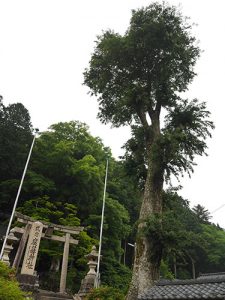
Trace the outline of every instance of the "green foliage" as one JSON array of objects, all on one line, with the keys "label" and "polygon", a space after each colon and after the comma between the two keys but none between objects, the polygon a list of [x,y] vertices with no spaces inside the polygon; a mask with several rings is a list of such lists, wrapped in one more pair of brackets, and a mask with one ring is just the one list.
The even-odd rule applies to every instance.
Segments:
[{"label": "green foliage", "polygon": [[204,254],[201,258],[200,256],[202,268],[202,272],[213,272],[224,271],[225,247],[225,234],[224,230],[219,228],[213,224],[202,224],[201,226],[203,230],[202,235],[202,236],[207,242],[207,244],[205,248]]},{"label": "green foliage", "polygon": [[111,238],[115,237],[119,239],[124,238],[128,236],[130,231],[129,219],[129,215],[128,212],[122,204],[121,204],[116,200],[107,197],[106,201],[105,212],[105,216],[106,224],[108,224],[107,229],[108,236]]},{"label": "green foliage", "polygon": [[56,223],[64,225],[75,226],[79,226],[80,224],[80,220],[76,217],[77,211],[77,207],[73,204],[58,202],[51,202],[48,196],[44,196],[42,197],[37,197],[39,198],[29,200],[24,203],[23,207],[18,208],[18,212],[19,211],[24,214],[34,218],[36,220],[42,220],[47,222]]},{"label": "green foliage", "polygon": [[[110,256],[119,259],[122,254],[121,244],[121,240],[127,238],[131,231],[131,226],[129,222],[130,221],[128,212],[125,207],[116,200],[107,197],[105,205],[104,223],[103,230],[103,246],[102,250],[103,252],[103,256]],[[94,237],[98,240],[99,235],[99,231],[101,219],[101,214],[100,214],[102,206],[102,200],[99,204],[99,215],[90,215],[87,221],[88,228],[88,232]]]},{"label": "green foliage", "polygon": [[34,197],[34,194],[29,194],[34,189],[37,197],[37,192],[42,195],[46,194],[53,200],[75,204],[78,206],[78,215],[82,220],[88,217],[90,211],[95,205],[97,200],[101,198],[101,193],[103,185],[104,168],[106,156],[110,154],[108,149],[104,147],[100,139],[92,137],[88,131],[88,127],[84,124],[77,121],[72,121],[67,123],[60,123],[52,125],[49,130],[43,133],[37,141],[35,146],[31,163],[32,172],[36,177],[40,178],[42,189],[38,191],[40,187],[39,181],[35,186],[35,180],[27,180],[27,188],[31,187],[28,194],[26,194],[26,198]]},{"label": "green foliage", "polygon": [[36,197],[37,195],[42,196],[47,195],[53,195],[56,189],[54,181],[50,179],[45,177],[41,174],[39,174],[33,171],[29,170],[28,170],[26,175],[26,179],[23,186],[23,189],[25,193],[29,193],[29,197]]},{"label": "green foliage", "polygon": [[118,289],[123,293],[125,294],[127,292],[128,288],[131,278],[131,270],[127,267],[121,264],[115,259],[108,256],[103,256],[103,258],[101,264],[101,271],[100,269],[101,275],[101,282],[103,285],[107,285]]},{"label": "green foliage", "polygon": [[13,269],[11,269],[8,267],[1,261],[0,262],[0,299],[3,300],[24,300],[24,298],[25,294],[20,290],[19,285],[15,278],[15,273]]},{"label": "green foliage", "polygon": [[163,279],[170,279],[170,280],[174,279],[174,276],[170,269],[168,265],[168,263],[167,263],[163,260],[162,259],[160,266],[160,274]]},{"label": "green foliage", "polygon": [[189,203],[177,194],[176,190],[170,189],[163,193],[163,200],[164,206],[162,214],[154,214],[148,219],[145,233],[153,243],[153,247],[151,257],[154,260],[155,251],[162,251],[163,260],[161,263],[164,276],[167,276],[172,269],[175,273],[174,268],[176,264],[176,272],[175,276],[181,276],[180,278],[188,278],[194,276],[192,266],[193,262],[196,270],[203,272],[204,268],[200,261],[205,257],[208,245],[208,241],[206,237],[203,233],[203,229],[201,224],[193,211],[189,208]]},{"label": "green foliage", "polygon": [[[138,200],[140,196],[134,185],[133,181],[125,174],[123,164],[114,160],[111,156],[109,149],[104,147],[100,139],[91,136],[86,125],[77,121],[72,121],[67,123],[60,123],[52,125],[49,130],[41,134],[36,141],[29,169],[26,176],[21,195],[19,211],[33,218],[63,225],[76,226],[82,224],[87,228],[87,232],[82,232],[79,237],[79,243],[77,247],[70,246],[69,269],[71,277],[67,287],[72,290],[77,289],[87,270],[85,255],[91,251],[91,247],[98,244],[101,215],[103,186],[104,182],[106,157],[109,157],[109,168],[105,216],[103,246],[103,257],[111,256],[119,261],[123,253],[121,242],[131,234],[130,215],[133,223],[136,219],[138,214]],[[43,278],[53,278],[50,269],[54,264],[58,264],[62,257],[62,245],[55,242],[42,240],[41,244],[37,267],[39,272]],[[47,279],[41,282],[46,286],[56,289],[58,283],[56,277],[53,288]],[[76,284],[72,284],[73,280]]]},{"label": "green foliage", "polygon": [[120,290],[116,289],[112,287],[105,286],[95,289],[93,289],[85,299],[86,300],[120,300],[124,300],[125,298],[126,297],[122,294],[121,294]]},{"label": "green foliage", "polygon": [[175,253],[181,255],[183,255],[186,248],[188,244],[195,242],[198,236],[199,241],[199,236],[192,232],[187,230],[180,220],[177,220],[173,212],[169,212],[162,215],[153,214],[148,220],[147,225],[145,229],[145,234],[148,238],[148,239],[152,241],[153,245],[151,254],[151,260],[154,261],[155,257],[159,251],[163,252],[165,256],[171,253]]},{"label": "green foliage", "polygon": [[193,209],[192,209],[199,221],[199,222],[208,224],[209,222],[210,217],[211,219],[210,212],[202,206],[198,204],[199,205],[194,206]]},{"label": "green foliage", "polygon": [[16,278],[15,277],[15,271],[7,266],[6,264],[1,261],[0,262],[0,277],[1,277],[8,280]]},{"label": "green foliage", "polygon": [[115,161],[111,160],[110,162],[107,186],[107,192],[110,198],[116,200],[125,207],[129,214],[130,220],[132,225],[138,218],[139,211],[141,202],[141,193],[137,188],[136,183],[132,177],[126,173],[124,162],[120,161]]},{"label": "green foliage", "polygon": [[[0,156],[0,183],[1,181],[0,190],[0,194],[3,194],[3,198],[0,204],[0,209],[6,212],[11,211],[15,197],[15,186],[17,180],[21,178],[24,167],[31,144],[32,140],[32,125],[31,125],[29,113],[25,107],[20,103],[11,104],[7,106],[4,106],[1,95],[0,97],[0,143],[1,147]],[[14,184],[12,188],[10,188],[10,184]],[[16,189],[18,189],[17,185]]]},{"label": "green foliage", "polygon": [[[149,238],[149,242],[144,244],[145,248],[136,260],[135,272],[139,272],[138,277],[134,272],[133,280],[137,281],[143,276],[148,277],[158,273],[156,270],[162,257],[163,251],[179,252],[184,254],[183,247],[190,247],[201,240],[199,233],[187,231],[181,220],[177,221],[172,211],[161,214],[163,203],[162,193],[164,180],[169,180],[172,173],[177,177],[185,172],[189,173],[193,172],[194,160],[195,155],[204,155],[206,148],[206,138],[211,136],[210,132],[214,125],[209,119],[210,114],[206,109],[206,103],[200,103],[195,99],[189,102],[182,99],[179,95],[187,90],[189,84],[195,76],[194,66],[201,52],[191,32],[191,26],[176,8],[168,4],[155,2],[147,7],[132,11],[131,23],[124,36],[109,30],[98,36],[95,49],[92,55],[89,66],[84,73],[84,82],[90,89],[91,95],[96,95],[99,103],[99,111],[98,116],[102,123],[110,123],[115,126],[131,125],[132,136],[125,145],[126,152],[124,157],[128,174],[132,174],[138,185],[144,192],[144,199],[140,212],[140,222],[142,226],[138,227],[137,249],[142,249],[143,241],[143,228]],[[135,297],[141,292],[138,288],[140,282],[133,282],[130,293]],[[138,267],[144,263],[150,260],[155,272],[148,271]],[[165,127],[161,129],[161,112],[163,108],[165,113],[164,121]],[[145,223],[145,219],[150,212],[154,214]],[[183,246],[176,250],[176,243],[180,243]],[[158,278],[150,278],[149,282]]]},{"label": "green foliage", "polygon": [[207,137],[211,137],[210,130],[214,128],[213,122],[209,120],[210,112],[206,110],[206,102],[200,103],[196,98],[190,102],[180,99],[176,106],[168,109],[168,113],[165,119],[165,127],[162,131],[163,135],[159,143],[159,147],[164,150],[163,157],[163,161],[165,165],[166,178],[168,179],[171,173],[177,177],[184,172],[193,172],[194,160],[194,156],[206,154],[205,151],[207,147],[206,142]]},{"label": "green foliage", "polygon": [[200,51],[195,42],[195,38],[190,35],[190,27],[184,20],[175,7],[154,3],[147,7],[137,10],[133,10],[129,28],[123,36],[109,30],[99,36],[96,45],[95,51],[91,59],[89,68],[84,72],[85,80],[85,84],[90,87],[92,94],[99,95],[100,111],[99,116],[102,122],[112,122],[113,125],[118,126],[129,123],[134,119],[137,120],[143,114],[151,110],[160,103],[163,107],[173,106],[176,99],[176,91],[185,91],[189,82],[191,81],[195,74],[193,68]]}]

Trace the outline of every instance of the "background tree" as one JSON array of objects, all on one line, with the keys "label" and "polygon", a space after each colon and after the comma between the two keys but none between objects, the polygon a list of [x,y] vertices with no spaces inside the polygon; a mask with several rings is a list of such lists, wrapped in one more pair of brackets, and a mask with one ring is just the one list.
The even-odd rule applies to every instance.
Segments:
[{"label": "background tree", "polygon": [[210,212],[205,208],[199,204],[195,206],[194,206],[192,210],[193,210],[193,211],[196,215],[200,222],[209,223],[209,221],[211,217]]},{"label": "background tree", "polygon": [[[195,40],[190,31],[191,27],[182,16],[174,7],[163,4],[153,3],[148,7],[133,11],[129,28],[123,36],[108,30],[98,37],[95,50],[91,58],[89,67],[84,74],[84,82],[90,89],[92,95],[98,96],[99,106],[99,118],[104,123],[111,122],[113,126],[120,126],[132,123],[136,129],[133,133],[135,140],[140,140],[139,132],[142,136],[143,154],[142,161],[144,162],[146,171],[140,173],[145,175],[144,184],[144,194],[140,214],[132,281],[127,299],[137,299],[138,295],[151,286],[159,277],[159,268],[162,256],[162,251],[155,252],[154,247],[154,240],[143,233],[149,216],[162,213],[162,194],[164,178],[172,173],[178,176],[182,171],[192,172],[194,163],[194,154],[202,155],[205,151],[206,147],[205,139],[210,135],[209,129],[214,125],[208,120],[209,114],[204,103],[199,103],[196,99],[189,102],[179,96],[187,89],[195,74],[193,69],[200,52]],[[160,122],[162,108],[165,113],[165,128],[161,128]]]},{"label": "background tree", "polygon": [[16,193],[19,183],[29,151],[31,145],[32,139],[32,130],[33,130],[28,110],[20,103],[16,103],[5,106],[3,103],[3,99],[0,95],[0,143],[1,147],[0,156],[0,191],[3,195],[0,202],[0,210],[6,212],[10,212],[12,208],[15,199]]},{"label": "background tree", "polygon": [[[200,265],[200,256],[205,252],[207,244],[207,240],[202,236],[203,230],[198,219],[191,209],[188,201],[179,196],[176,189],[168,189],[163,194],[163,213],[160,221],[154,214],[153,220],[149,219],[147,224],[150,231],[150,235],[160,235],[154,239],[161,243],[161,247],[164,261],[168,263],[169,268],[173,273],[175,278],[185,279],[188,278],[195,278],[197,273],[200,271],[202,272]],[[156,226],[158,223],[158,230]]]},{"label": "background tree", "polygon": [[[125,292],[129,280],[130,270],[125,266],[121,262],[125,240],[131,235],[131,223],[136,219],[139,195],[131,179],[126,176],[122,163],[114,160],[109,149],[104,146],[100,138],[94,137],[90,134],[87,125],[78,121],[53,124],[46,132],[41,133],[36,140],[28,170],[25,179],[19,203],[19,211],[34,218],[59,224],[75,226],[81,223],[86,228],[86,232],[82,233],[78,247],[71,247],[71,253],[69,266],[68,287],[74,291],[78,289],[80,282],[86,271],[86,262],[83,256],[90,251],[91,244],[98,244],[101,215],[106,158],[109,158],[109,168],[103,240],[103,246],[102,250],[103,258],[101,266],[102,280],[103,284],[112,284],[121,288],[122,284]],[[40,274],[42,287],[57,290],[59,272],[54,272],[59,266],[63,251],[60,245],[44,241],[41,244],[40,258],[37,267]],[[125,261],[131,265],[132,261],[132,253],[127,252]],[[0,196],[7,197],[9,185],[4,184],[4,192]],[[114,268],[114,275],[109,273]]]}]

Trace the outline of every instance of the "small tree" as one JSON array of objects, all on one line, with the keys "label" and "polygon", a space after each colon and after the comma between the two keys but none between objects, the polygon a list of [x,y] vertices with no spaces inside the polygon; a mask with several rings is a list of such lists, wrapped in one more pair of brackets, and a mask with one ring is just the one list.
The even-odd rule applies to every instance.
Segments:
[{"label": "small tree", "polygon": [[[138,295],[151,286],[159,277],[159,270],[162,253],[160,250],[155,252],[153,239],[143,234],[146,222],[151,214],[162,214],[162,193],[164,180],[172,173],[178,176],[182,171],[193,172],[194,158],[195,154],[201,155],[205,153],[206,145],[206,137],[210,135],[209,129],[213,127],[212,121],[207,120],[210,114],[206,109],[206,103],[200,103],[196,100],[189,101],[181,98],[181,93],[187,90],[189,84],[195,75],[194,66],[200,52],[195,39],[190,33],[191,27],[175,7],[163,4],[154,3],[149,6],[132,12],[132,16],[128,30],[122,35],[109,30],[98,37],[95,50],[91,58],[90,65],[84,74],[84,82],[90,89],[92,95],[98,96],[99,106],[99,118],[104,123],[111,122],[115,127],[131,124],[133,131],[133,140],[127,143],[127,158],[139,158],[135,161],[142,165],[141,175],[143,175],[144,188],[143,199],[140,213],[132,282],[127,299],[137,299]],[[163,108],[165,115],[163,130],[160,124]]]}]

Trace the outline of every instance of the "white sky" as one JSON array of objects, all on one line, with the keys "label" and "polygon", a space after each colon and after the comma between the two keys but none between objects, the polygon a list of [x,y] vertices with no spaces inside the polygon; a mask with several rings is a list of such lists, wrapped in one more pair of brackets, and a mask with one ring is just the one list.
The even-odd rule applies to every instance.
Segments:
[{"label": "white sky", "polygon": [[[0,94],[4,99],[4,105],[21,101],[30,112],[33,125],[42,131],[52,124],[61,121],[79,120],[88,124],[93,135],[101,137],[105,145],[110,146],[114,155],[117,156],[123,153],[120,148],[129,137],[129,128],[112,129],[108,126],[102,125],[96,118],[98,109],[96,100],[87,94],[88,89],[82,85],[84,68],[88,65],[97,35],[103,30],[111,28],[118,32],[123,33],[128,27],[132,9],[148,5],[152,1],[142,0],[79,0],[0,0]],[[191,21],[199,24],[194,30],[195,35],[200,41],[200,46],[204,51],[196,67],[198,75],[191,86],[188,96],[197,98],[207,103],[216,127],[213,133],[213,139],[208,142],[208,152],[209,156],[197,159],[198,164],[191,179],[186,178],[180,182],[184,187],[181,194],[191,201],[191,205],[201,204],[211,212],[225,203],[224,191],[223,186],[225,161],[224,150],[224,135],[223,126],[225,105],[222,101],[224,96],[225,44],[225,35],[224,0],[185,0],[181,1],[170,0],[169,3],[177,5],[181,3],[183,14],[191,17]],[[225,207],[213,214],[213,221],[225,227]]]}]

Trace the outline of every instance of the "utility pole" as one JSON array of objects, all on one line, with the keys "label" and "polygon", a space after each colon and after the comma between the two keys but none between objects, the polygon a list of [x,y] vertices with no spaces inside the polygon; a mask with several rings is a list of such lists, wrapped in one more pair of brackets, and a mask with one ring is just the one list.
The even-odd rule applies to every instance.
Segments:
[{"label": "utility pole", "polygon": [[102,234],[103,230],[104,216],[105,205],[106,189],[107,184],[108,168],[108,160],[107,158],[106,165],[105,182],[104,187],[103,200],[102,211],[101,220],[100,233],[99,248],[98,255],[97,270],[95,284],[95,288],[97,288],[99,287],[100,279],[100,275],[99,271],[100,267],[101,249],[102,245]]}]

